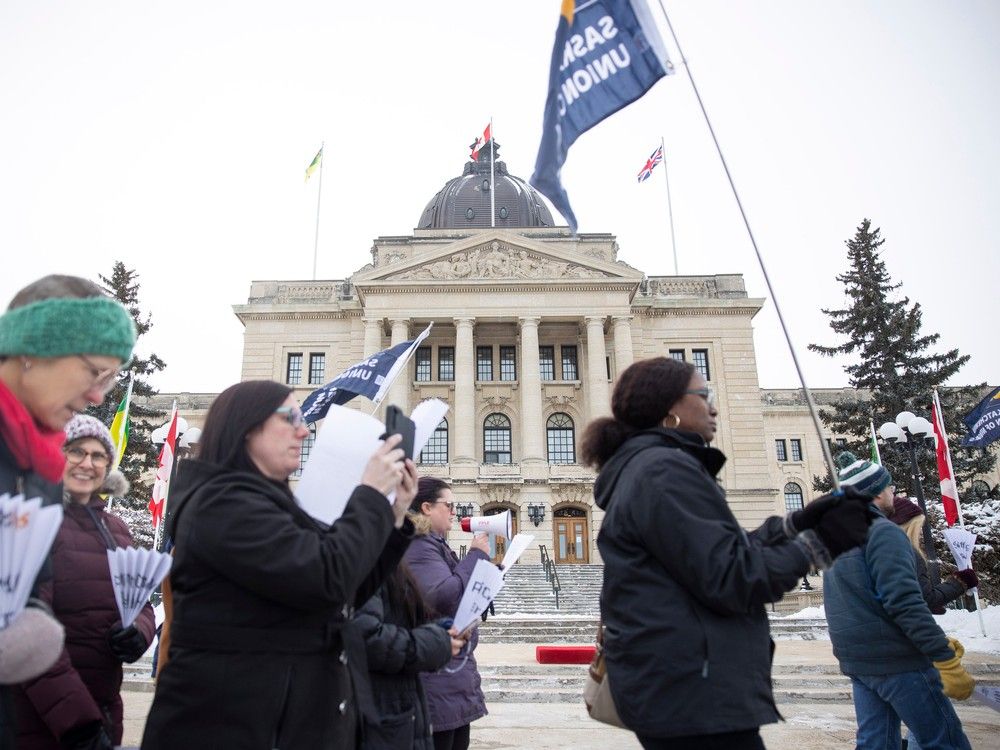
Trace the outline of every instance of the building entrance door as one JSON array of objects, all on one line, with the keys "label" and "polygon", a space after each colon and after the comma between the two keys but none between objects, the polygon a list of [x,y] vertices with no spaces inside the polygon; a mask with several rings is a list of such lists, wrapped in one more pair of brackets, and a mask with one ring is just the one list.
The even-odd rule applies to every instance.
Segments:
[{"label": "building entrance door", "polygon": [[[507,540],[501,536],[490,535],[490,545],[491,561],[495,564],[499,564],[502,560],[506,551]],[[495,506],[483,510],[483,515],[487,516],[499,514],[504,512],[510,509],[511,515],[512,535],[518,534],[518,526],[517,509],[507,506]]]},{"label": "building entrance door", "polygon": [[586,511],[575,508],[563,508],[554,512],[554,535],[555,559],[557,563],[584,564],[589,562],[589,537],[587,527]]}]

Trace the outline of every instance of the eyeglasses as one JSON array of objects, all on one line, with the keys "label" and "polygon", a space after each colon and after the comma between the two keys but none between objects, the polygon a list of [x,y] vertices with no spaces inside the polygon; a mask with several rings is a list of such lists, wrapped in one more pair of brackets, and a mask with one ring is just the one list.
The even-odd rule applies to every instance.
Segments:
[{"label": "eyeglasses", "polygon": [[88,358],[81,354],[75,355],[84,363],[90,371],[92,379],[91,388],[99,388],[104,395],[113,387],[117,375],[119,371],[118,368],[112,368],[102,369],[98,367]]},{"label": "eyeglasses", "polygon": [[89,452],[77,447],[66,448],[64,452],[68,462],[74,465],[80,464],[89,456],[91,460],[91,464],[96,468],[102,468],[108,465],[110,458],[106,452],[102,451]]},{"label": "eyeglasses", "polygon": [[447,501],[441,500],[434,500],[433,503],[435,504],[440,503],[446,505],[449,511],[454,511],[454,502]]},{"label": "eyeglasses", "polygon": [[301,427],[306,423],[302,412],[299,407],[287,407],[280,407],[275,410],[275,413],[283,415],[284,417],[293,428],[297,429]]},{"label": "eyeglasses", "polygon": [[714,407],[716,403],[716,393],[714,389],[710,387],[687,390],[683,393],[693,395],[698,395],[705,399],[709,407]]}]

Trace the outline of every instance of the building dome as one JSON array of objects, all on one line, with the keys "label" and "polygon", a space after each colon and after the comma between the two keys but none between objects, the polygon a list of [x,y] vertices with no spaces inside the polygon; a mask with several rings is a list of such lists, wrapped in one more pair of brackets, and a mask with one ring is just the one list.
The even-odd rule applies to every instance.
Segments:
[{"label": "building dome", "polygon": [[[491,203],[490,186],[490,146],[499,154],[499,145],[491,140],[487,147],[481,149],[475,162],[467,161],[461,176],[449,180],[427,205],[417,225],[419,229],[460,228],[489,228]],[[495,203],[495,227],[501,228],[554,227],[552,216],[539,193],[524,180],[508,173],[504,161],[496,160],[494,166],[496,188]]]}]

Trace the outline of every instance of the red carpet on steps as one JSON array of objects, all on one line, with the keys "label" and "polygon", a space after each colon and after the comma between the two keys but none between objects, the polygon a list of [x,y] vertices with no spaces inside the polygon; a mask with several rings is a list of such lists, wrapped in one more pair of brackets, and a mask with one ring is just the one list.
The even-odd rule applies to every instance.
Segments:
[{"label": "red carpet on steps", "polygon": [[536,660],[541,664],[588,664],[592,661],[595,651],[595,645],[587,646],[536,646]]}]

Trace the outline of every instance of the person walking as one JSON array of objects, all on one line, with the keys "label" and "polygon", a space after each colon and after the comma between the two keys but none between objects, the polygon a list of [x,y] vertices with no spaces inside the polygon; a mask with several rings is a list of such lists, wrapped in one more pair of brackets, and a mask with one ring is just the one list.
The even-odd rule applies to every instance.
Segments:
[{"label": "person walking", "polygon": [[120,692],[123,677],[122,664],[137,661],[150,646],[154,629],[152,606],[146,603],[133,625],[123,629],[111,578],[106,551],[135,544],[124,521],[106,512],[102,493],[122,497],[129,487],[121,473],[110,469],[115,447],[108,429],[94,417],[77,414],[66,427],[64,486],[64,519],[51,550],[52,577],[40,586],[40,598],[48,604],[65,628],[65,648],[53,668],[15,690],[18,750],[59,750],[66,748],[109,750],[122,741],[123,707]]},{"label": "person walking", "polygon": [[901,719],[912,733],[913,740],[923,748],[967,750],[971,747],[949,698],[968,699],[975,683],[960,663],[964,650],[959,642],[946,636],[933,617],[919,587],[911,543],[899,527],[884,516],[894,509],[892,478],[885,468],[845,452],[837,456],[841,485],[855,488],[871,500],[870,511],[874,519],[864,545],[841,556],[824,577],[824,603],[833,650],[842,672],[851,679],[857,725],[856,740],[858,750],[880,750],[901,747]]},{"label": "person walking", "polygon": [[[490,559],[487,534],[475,534],[467,555],[460,561],[447,543],[447,534],[454,522],[454,498],[448,483],[436,478],[423,477],[419,480],[417,493],[412,502],[410,515],[415,527],[415,538],[404,558],[424,598],[437,617],[453,618],[477,561]],[[426,695],[433,728],[434,750],[466,750],[470,742],[471,723],[488,714],[474,652],[478,639],[478,632],[473,630],[466,653],[453,658],[442,671],[421,673],[421,679]]]},{"label": "person walking", "polygon": [[[372,455],[340,518],[325,528],[300,508],[289,487],[289,477],[299,468],[302,443],[309,432],[290,387],[269,381],[245,381],[222,391],[208,411],[200,441],[199,458],[182,461],[172,489],[167,531],[176,546],[170,578],[173,600],[168,662],[161,668],[142,741],[143,750],[210,750],[310,750],[356,746],[356,722],[343,631],[355,608],[371,597],[401,558],[413,532],[404,515],[416,490],[416,469],[397,447],[400,437],[393,434]],[[395,504],[386,499],[395,490]]]},{"label": "person walking", "polygon": [[780,719],[773,697],[770,672],[773,650],[765,604],[778,600],[812,568],[826,569],[832,558],[863,542],[868,524],[864,501],[854,495],[826,496],[785,517],[774,516],[749,534],[740,527],[716,478],[726,457],[708,444],[715,436],[718,420],[714,391],[690,363],[660,357],[635,362],[620,375],[612,396],[612,416],[591,421],[584,433],[581,452],[584,462],[599,469],[594,491],[596,504],[605,512],[597,542],[605,566],[601,600],[607,678],[619,717],[647,749],[739,750],[763,747],[758,727]]}]

